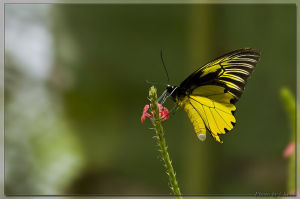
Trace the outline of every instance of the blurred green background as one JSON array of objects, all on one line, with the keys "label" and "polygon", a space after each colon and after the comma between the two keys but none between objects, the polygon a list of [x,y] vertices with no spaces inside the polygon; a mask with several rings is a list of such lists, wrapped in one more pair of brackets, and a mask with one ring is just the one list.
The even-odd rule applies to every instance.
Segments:
[{"label": "blurred green background", "polygon": [[[296,5],[272,4],[265,5],[245,4],[212,5],[200,4],[150,4],[146,5],[130,4],[111,5],[107,4],[5,4],[5,193],[13,195],[20,194],[30,195],[79,194],[169,194],[168,180],[158,154],[150,121],[140,124],[140,118],[144,105],[148,103],[147,96],[150,85],[145,80],[156,81],[159,92],[163,91],[167,81],[159,55],[162,48],[172,84],[177,85],[198,67],[223,54],[239,48],[250,47],[258,49],[262,52],[261,59],[247,85],[244,93],[237,105],[236,117],[237,123],[233,131],[222,137],[224,144],[217,143],[210,136],[204,143],[198,140],[185,112],[181,110],[173,117],[164,123],[169,150],[182,193],[186,195],[213,194],[254,194],[258,192],[287,192],[287,160],[282,157],[282,153],[290,139],[289,121],[279,96],[280,87],[288,87],[294,94],[296,87]],[[166,104],[170,108],[174,105],[170,99]]]}]

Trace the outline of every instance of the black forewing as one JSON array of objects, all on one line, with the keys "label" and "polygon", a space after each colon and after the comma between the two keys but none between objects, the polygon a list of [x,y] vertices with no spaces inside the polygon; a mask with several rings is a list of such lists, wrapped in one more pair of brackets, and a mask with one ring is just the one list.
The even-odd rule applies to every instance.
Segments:
[{"label": "black forewing", "polygon": [[228,92],[234,96],[233,104],[238,101],[244,89],[246,83],[260,57],[260,52],[257,50],[249,48],[245,48],[243,49],[239,49],[228,53],[215,59],[207,64],[201,67],[194,72],[189,76],[180,84],[180,88],[186,90],[191,93],[196,88],[200,86],[207,85],[217,85],[221,86],[225,88],[225,92]]}]

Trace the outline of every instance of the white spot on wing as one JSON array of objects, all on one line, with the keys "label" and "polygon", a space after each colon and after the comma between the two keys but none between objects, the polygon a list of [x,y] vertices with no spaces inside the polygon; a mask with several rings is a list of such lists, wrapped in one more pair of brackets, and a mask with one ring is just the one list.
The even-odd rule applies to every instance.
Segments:
[{"label": "white spot on wing", "polygon": [[200,134],[202,133],[198,134],[197,137],[200,139],[198,140],[205,141],[206,137],[206,135],[204,134]]}]

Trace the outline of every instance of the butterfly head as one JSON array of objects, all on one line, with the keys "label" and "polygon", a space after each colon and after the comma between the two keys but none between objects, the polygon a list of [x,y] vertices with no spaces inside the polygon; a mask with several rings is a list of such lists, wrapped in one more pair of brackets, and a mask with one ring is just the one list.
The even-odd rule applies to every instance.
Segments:
[{"label": "butterfly head", "polygon": [[169,95],[167,96],[170,96],[175,100],[176,97],[178,93],[177,94],[178,88],[177,86],[167,85],[166,90],[166,91]]},{"label": "butterfly head", "polygon": [[175,86],[167,85],[166,89],[169,94],[172,93],[175,88]]},{"label": "butterfly head", "polygon": [[177,87],[175,86],[167,85],[166,89],[165,90],[162,94],[158,99],[158,102],[162,104],[166,101],[167,98],[171,96],[173,99],[174,101],[175,99],[175,92]]}]

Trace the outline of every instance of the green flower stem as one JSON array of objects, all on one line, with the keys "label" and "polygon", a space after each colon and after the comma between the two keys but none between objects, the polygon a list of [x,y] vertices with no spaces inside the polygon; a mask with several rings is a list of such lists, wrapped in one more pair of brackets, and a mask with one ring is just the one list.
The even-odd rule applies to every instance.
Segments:
[{"label": "green flower stem", "polygon": [[[281,98],[283,102],[285,108],[290,122],[291,133],[291,137],[290,140],[295,143],[295,116],[296,112],[295,105],[295,99],[293,95],[290,90],[286,88],[282,88],[280,91]],[[289,193],[291,193],[295,192],[296,184],[296,170],[295,165],[296,167],[295,158],[295,153],[290,156],[288,166],[288,183],[287,188]]]},{"label": "green flower stem", "polygon": [[295,107],[295,98],[289,89],[285,88],[281,88],[280,93],[282,100],[284,105],[290,122],[291,134],[291,141],[295,141],[295,114],[296,116]]},{"label": "green flower stem", "polygon": [[153,125],[155,128],[156,136],[156,140],[159,147],[159,151],[165,167],[167,171],[169,178],[170,187],[175,196],[179,196],[176,198],[181,198],[181,194],[180,190],[178,186],[178,183],[176,179],[176,175],[173,168],[167,148],[166,142],[164,136],[164,131],[161,122],[160,114],[159,113],[159,109],[157,105],[157,91],[156,89],[153,85],[150,89],[149,93],[150,105],[151,112],[153,113],[153,117],[152,121]]}]

